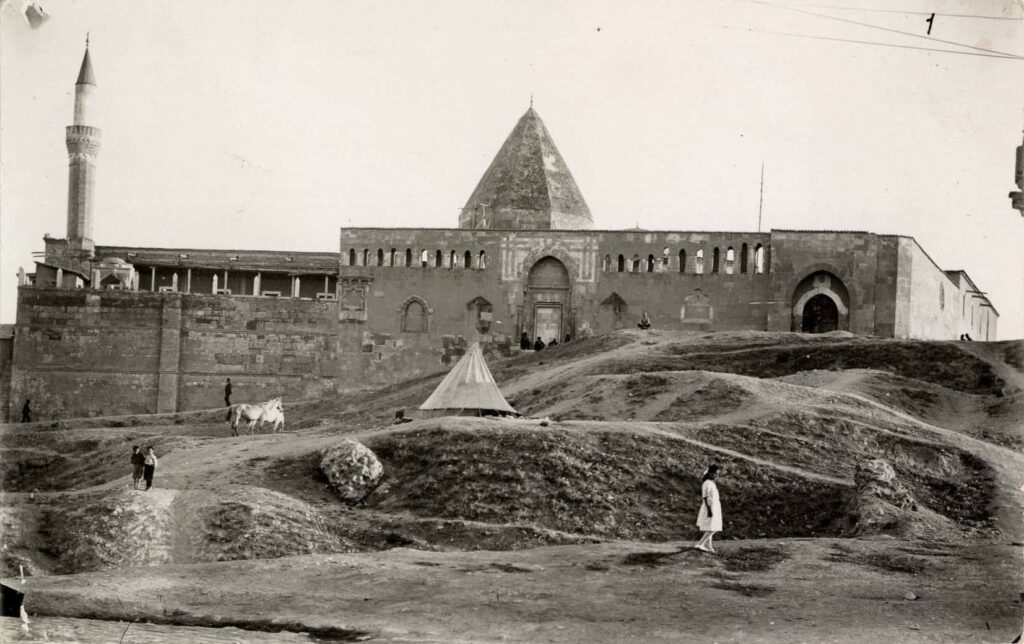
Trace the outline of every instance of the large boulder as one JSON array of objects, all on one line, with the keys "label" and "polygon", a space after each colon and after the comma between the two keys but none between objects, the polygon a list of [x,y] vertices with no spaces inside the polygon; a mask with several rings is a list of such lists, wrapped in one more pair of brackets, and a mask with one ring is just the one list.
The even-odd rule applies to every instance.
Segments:
[{"label": "large boulder", "polygon": [[355,503],[366,497],[379,483],[383,472],[383,466],[373,452],[361,443],[347,439],[325,450],[319,467],[334,489],[346,502]]}]

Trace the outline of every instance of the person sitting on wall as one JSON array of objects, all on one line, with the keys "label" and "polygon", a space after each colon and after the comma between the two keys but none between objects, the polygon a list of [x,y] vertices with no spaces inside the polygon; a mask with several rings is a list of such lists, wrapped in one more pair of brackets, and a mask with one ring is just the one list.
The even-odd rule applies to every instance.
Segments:
[{"label": "person sitting on wall", "polygon": [[26,400],[22,408],[21,417],[21,422],[25,423],[28,422],[32,422],[31,413],[30,403],[30,399],[26,399]]},{"label": "person sitting on wall", "polygon": [[548,346],[549,348],[554,347],[558,345],[557,339],[555,338],[553,338]]},{"label": "person sitting on wall", "polygon": [[643,330],[649,329],[652,325],[650,320],[646,311],[644,311],[638,323],[638,327]]},{"label": "person sitting on wall", "polygon": [[538,336],[535,343],[534,342],[533,348],[536,352],[544,349],[546,345],[542,340],[540,336]]},{"label": "person sitting on wall", "polygon": [[572,338],[571,334],[566,334],[564,339],[564,343],[568,343],[571,342]]},{"label": "person sitting on wall", "polygon": [[524,331],[521,336],[520,342],[520,346],[521,350],[529,350],[531,347],[531,343],[528,334]]}]

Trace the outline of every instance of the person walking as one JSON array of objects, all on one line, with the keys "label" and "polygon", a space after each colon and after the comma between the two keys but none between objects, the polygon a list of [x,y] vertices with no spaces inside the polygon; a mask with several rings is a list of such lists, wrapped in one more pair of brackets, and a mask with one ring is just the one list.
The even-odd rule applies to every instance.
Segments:
[{"label": "person walking", "polygon": [[144,466],[143,477],[145,481],[145,490],[148,491],[152,485],[156,467],[158,464],[158,460],[155,454],[152,446],[147,446],[144,458]]},{"label": "person walking", "polygon": [[30,399],[26,399],[21,412],[21,422],[24,423],[28,422],[32,422],[31,413],[30,403]]},{"label": "person walking", "polygon": [[694,547],[699,550],[714,553],[712,545],[713,534],[722,530],[722,510],[718,490],[715,482],[719,469],[718,464],[711,464],[705,471],[702,478],[702,500],[696,523],[698,528],[703,532],[703,536]]},{"label": "person walking", "polygon": [[231,400],[230,400],[232,393],[232,387],[230,378],[226,378],[226,383],[224,387],[224,400],[227,407],[231,407]]},{"label": "person walking", "polygon": [[132,467],[133,485],[134,489],[138,489],[141,480],[143,476],[145,463],[145,457],[142,453],[139,446],[136,445],[132,447],[131,463]]}]

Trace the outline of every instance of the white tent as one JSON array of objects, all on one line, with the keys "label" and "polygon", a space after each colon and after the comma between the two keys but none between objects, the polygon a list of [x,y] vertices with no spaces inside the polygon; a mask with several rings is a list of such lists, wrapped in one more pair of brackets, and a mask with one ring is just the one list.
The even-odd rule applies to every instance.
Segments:
[{"label": "white tent", "polygon": [[518,415],[517,411],[508,403],[498,388],[484,359],[478,343],[472,343],[466,353],[441,382],[434,391],[420,407],[421,411],[457,414],[486,415]]}]

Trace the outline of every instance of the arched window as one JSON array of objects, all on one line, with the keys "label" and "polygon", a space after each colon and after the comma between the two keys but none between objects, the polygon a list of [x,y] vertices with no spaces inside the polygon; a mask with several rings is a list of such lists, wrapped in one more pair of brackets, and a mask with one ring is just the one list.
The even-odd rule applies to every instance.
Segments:
[{"label": "arched window", "polygon": [[748,245],[744,242],[741,247],[740,266],[740,273],[744,273],[744,274],[748,272]]},{"label": "arched window", "polygon": [[694,272],[697,274],[704,274],[704,253],[703,249],[697,249],[695,257],[695,267]]},{"label": "arched window", "polygon": [[679,249],[679,273],[685,273],[686,267],[686,253],[685,249]]},{"label": "arched window", "polygon": [[669,248],[665,247],[662,253],[662,259],[663,271],[667,270],[669,265],[670,259],[669,260],[670,252]]},{"label": "arched window", "polygon": [[356,256],[356,252],[354,248],[350,248],[348,256],[348,266],[355,266],[357,261]]},{"label": "arched window", "polygon": [[640,258],[638,254],[634,254],[631,261],[631,272],[640,272],[641,268],[641,262]]},{"label": "arched window", "polygon": [[438,249],[435,252],[434,267],[443,267],[443,255],[442,251]]},{"label": "arched window", "polygon": [[408,267],[412,266],[412,250],[408,247],[405,252],[405,266]]},{"label": "arched window", "polygon": [[606,254],[603,260],[602,269],[605,273],[611,269],[611,259],[610,255]]},{"label": "arched window", "polygon": [[754,259],[755,273],[760,274],[765,273],[765,252],[764,247],[760,244],[756,244],[754,252]]},{"label": "arched window", "polygon": [[726,251],[726,274],[732,274],[733,272],[735,260],[735,252],[732,247],[728,247]]},{"label": "arched window", "polygon": [[412,299],[405,304],[402,316],[402,332],[423,333],[427,332],[427,309],[425,304],[422,300],[416,299]]},{"label": "arched window", "polygon": [[720,252],[718,247],[714,247],[712,255],[712,266],[711,273],[718,273],[720,269]]},{"label": "arched window", "polygon": [[487,259],[485,251],[481,250],[478,256],[478,270],[486,270]]},{"label": "arched window", "polygon": [[390,251],[388,265],[393,267],[396,266],[397,254],[397,250],[393,248]]},{"label": "arched window", "polygon": [[453,269],[457,267],[457,254],[455,250],[451,250],[449,254],[448,268]]},{"label": "arched window", "polygon": [[474,324],[476,330],[480,333],[485,334],[490,331],[493,320],[493,306],[489,301],[482,297],[477,297],[468,303],[467,308],[470,319]]},{"label": "arched window", "polygon": [[362,260],[361,265],[364,266],[368,266],[369,264],[369,251],[368,249],[364,249],[362,255]]},{"label": "arched window", "polygon": [[625,261],[624,256],[620,254],[617,260],[617,272],[624,272],[625,268]]},{"label": "arched window", "polygon": [[429,264],[429,253],[427,249],[422,249],[420,256],[421,263],[421,267],[427,267]]},{"label": "arched window", "polygon": [[377,254],[377,266],[383,266],[384,264],[384,253],[383,249],[378,249]]},{"label": "arched window", "polygon": [[471,251],[466,250],[464,254],[464,268],[468,269],[472,268],[472,255]]},{"label": "arched window", "polygon": [[647,272],[654,272],[655,260],[653,254],[649,254],[647,260]]}]

